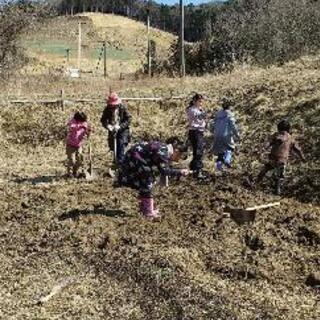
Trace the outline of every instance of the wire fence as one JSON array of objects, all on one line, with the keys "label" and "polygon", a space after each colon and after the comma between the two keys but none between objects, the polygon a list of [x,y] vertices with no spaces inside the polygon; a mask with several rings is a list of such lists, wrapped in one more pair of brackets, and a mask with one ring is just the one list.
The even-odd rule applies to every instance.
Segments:
[{"label": "wire fence", "polygon": [[24,73],[28,75],[41,74],[59,74],[67,76],[71,74],[70,70],[79,69],[79,73],[83,76],[101,77],[105,76],[106,70],[108,77],[124,79],[126,75],[131,76],[136,72],[143,71],[137,67],[138,58],[134,52],[129,49],[122,49],[106,46],[106,53],[104,56],[104,44],[98,43],[83,43],[81,46],[80,60],[77,42],[70,43],[59,41],[53,42],[48,40],[40,42],[26,42],[26,46],[35,58],[31,62],[24,70]]}]

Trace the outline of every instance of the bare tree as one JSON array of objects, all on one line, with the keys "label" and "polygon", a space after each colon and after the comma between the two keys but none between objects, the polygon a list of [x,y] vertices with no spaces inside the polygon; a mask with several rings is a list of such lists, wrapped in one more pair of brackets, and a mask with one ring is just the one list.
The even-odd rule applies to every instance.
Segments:
[{"label": "bare tree", "polygon": [[23,65],[27,60],[24,54],[24,52],[20,43],[20,38],[22,34],[30,28],[35,25],[39,18],[43,18],[49,11],[47,6],[36,4],[26,1],[2,1],[0,8],[0,77],[1,79],[9,77],[15,70]]}]

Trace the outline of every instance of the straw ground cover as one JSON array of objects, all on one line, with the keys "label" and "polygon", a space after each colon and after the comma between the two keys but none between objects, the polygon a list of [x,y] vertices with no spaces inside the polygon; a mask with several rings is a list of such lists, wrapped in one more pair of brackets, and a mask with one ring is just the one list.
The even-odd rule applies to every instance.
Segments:
[{"label": "straw ground cover", "polygon": [[[220,177],[215,174],[212,161],[206,156],[205,166],[211,178],[209,185],[198,184],[190,178],[172,181],[167,189],[155,189],[155,196],[163,217],[162,223],[150,223],[139,216],[134,192],[125,188],[113,189],[111,179],[106,176],[112,158],[105,145],[105,133],[98,122],[104,105],[96,103],[66,106],[65,110],[38,105],[6,106],[1,107],[1,157],[0,186],[3,196],[0,200],[2,211],[0,216],[1,274],[1,318],[16,319],[247,319],[318,319],[320,314],[319,303],[319,290],[305,284],[308,275],[319,272],[320,224],[319,195],[319,139],[318,126],[320,93],[316,85],[319,80],[317,61],[307,59],[278,68],[263,69],[241,68],[230,74],[187,79],[183,82],[171,79],[156,79],[137,82],[71,81],[60,79],[29,78],[19,80],[21,97],[55,94],[63,86],[67,96],[103,97],[110,85],[124,96],[154,96],[187,95],[186,101],[162,103],[161,109],[158,103],[130,103],[129,108],[133,115],[133,139],[145,136],[168,136],[174,134],[184,137],[186,132],[184,110],[192,91],[199,91],[208,95],[207,110],[217,110],[217,100],[224,94],[230,94],[236,101],[236,113],[242,129],[242,140],[234,166],[227,177]],[[249,191],[243,185],[244,177],[258,173],[264,153],[262,146],[268,133],[275,129],[276,122],[285,115],[290,118],[309,161],[304,166],[294,160],[290,166],[288,181],[283,198],[273,196],[267,185]],[[64,123],[76,108],[87,112],[95,130],[92,139],[94,168],[99,172],[99,178],[93,181],[77,180],[64,180]],[[227,220],[220,224],[215,223],[226,205],[244,207],[278,200],[282,203],[280,208],[260,212],[253,226],[244,227]],[[13,95],[16,82],[6,88],[8,94]],[[39,303],[52,292],[57,292],[47,302]],[[177,164],[182,168],[186,163]]]}]

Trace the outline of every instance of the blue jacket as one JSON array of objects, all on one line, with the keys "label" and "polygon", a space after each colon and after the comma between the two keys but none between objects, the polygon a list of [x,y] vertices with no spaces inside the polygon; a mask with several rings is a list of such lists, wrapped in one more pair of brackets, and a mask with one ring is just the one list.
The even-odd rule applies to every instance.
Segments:
[{"label": "blue jacket", "polygon": [[221,109],[216,115],[211,125],[211,130],[213,134],[213,147],[212,149],[214,154],[217,155],[220,153],[224,153],[227,150],[233,150],[235,146],[234,143],[234,139],[240,139],[239,132],[233,113],[229,110]]}]

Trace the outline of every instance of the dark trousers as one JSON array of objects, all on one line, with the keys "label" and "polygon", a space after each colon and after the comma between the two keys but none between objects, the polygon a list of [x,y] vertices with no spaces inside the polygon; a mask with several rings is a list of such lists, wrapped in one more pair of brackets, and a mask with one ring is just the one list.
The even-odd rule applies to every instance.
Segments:
[{"label": "dark trousers", "polygon": [[[125,153],[125,149],[128,144],[128,139],[127,135],[120,132],[119,131],[116,135],[116,157],[117,163],[122,163],[124,159]],[[108,138],[108,144],[111,151],[114,151],[114,133],[109,133]]]},{"label": "dark trousers", "polygon": [[193,158],[190,164],[190,170],[192,170],[198,172],[203,168],[203,164],[202,160],[204,151],[204,134],[202,131],[194,130],[189,130],[188,136],[192,147],[193,153]]},{"label": "dark trousers", "polygon": [[286,165],[283,163],[276,163],[270,162],[266,164],[260,172],[257,179],[259,183],[261,181],[268,171],[275,170],[275,178],[278,180],[284,180],[285,176],[285,171]]},{"label": "dark trousers", "polygon": [[286,164],[282,163],[278,163],[270,162],[266,164],[265,165],[260,172],[257,178],[258,183],[262,181],[262,180],[268,171],[274,170],[274,180],[275,186],[274,184],[276,194],[280,194],[283,183],[284,183],[285,175]]}]

